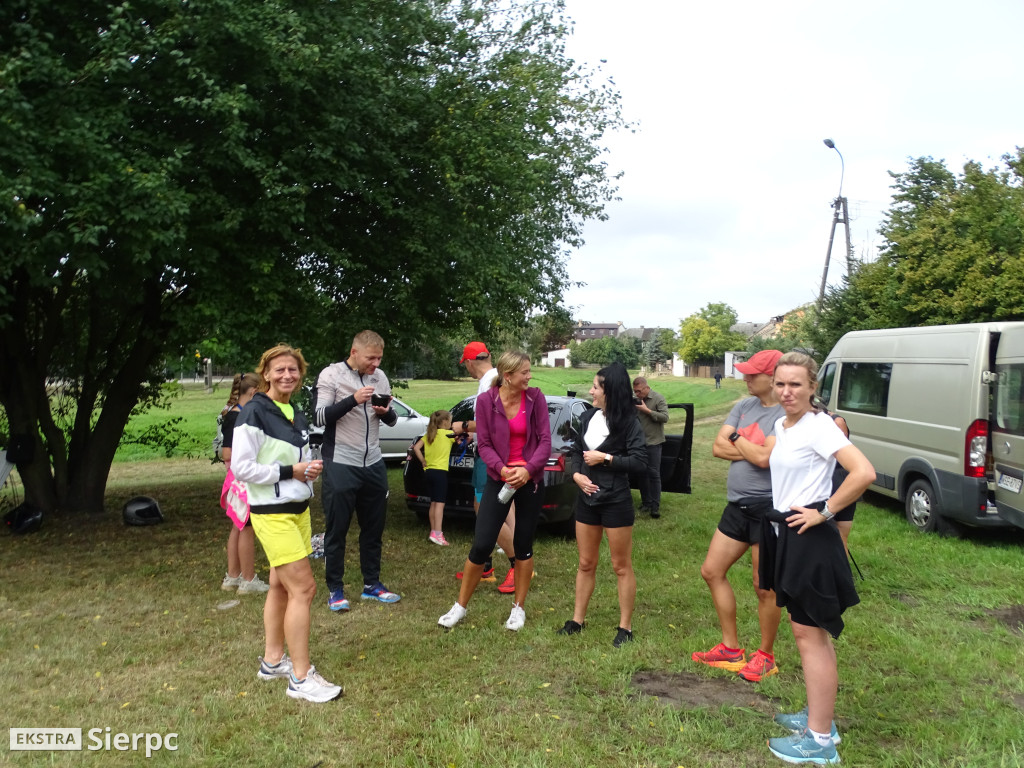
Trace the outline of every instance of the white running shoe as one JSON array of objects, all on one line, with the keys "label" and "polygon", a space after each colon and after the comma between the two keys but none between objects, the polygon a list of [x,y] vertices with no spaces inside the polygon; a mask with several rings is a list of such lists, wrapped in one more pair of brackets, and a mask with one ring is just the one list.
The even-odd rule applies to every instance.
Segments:
[{"label": "white running shoe", "polygon": [[438,624],[443,627],[450,629],[460,622],[467,615],[467,609],[456,602],[450,610],[438,620]]},{"label": "white running shoe", "polygon": [[302,681],[296,681],[293,675],[289,675],[289,685],[286,693],[290,698],[302,699],[317,703],[323,703],[340,697],[343,692],[342,687],[328,682],[316,671],[314,666],[310,666],[306,678]]},{"label": "white running shoe", "polygon": [[518,631],[525,625],[525,611],[519,604],[514,604],[509,617],[505,624],[505,628],[512,631]]},{"label": "white running shoe", "polygon": [[243,580],[241,575],[233,577],[226,574],[221,584],[221,589],[224,591],[235,591],[242,582]]},{"label": "white running shoe", "polygon": [[254,575],[253,579],[248,581],[241,577],[237,589],[238,594],[265,593],[269,591],[270,586],[259,578],[258,575]]},{"label": "white running shoe", "polygon": [[293,670],[291,661],[286,653],[277,664],[273,665],[268,664],[263,657],[260,657],[260,666],[257,677],[262,680],[271,680],[285,678],[289,678]]}]

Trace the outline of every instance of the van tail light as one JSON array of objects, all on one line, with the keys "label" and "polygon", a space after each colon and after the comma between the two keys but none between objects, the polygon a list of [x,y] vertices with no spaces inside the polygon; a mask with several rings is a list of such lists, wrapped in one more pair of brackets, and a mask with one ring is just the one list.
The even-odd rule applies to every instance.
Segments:
[{"label": "van tail light", "polygon": [[988,439],[988,423],[984,420],[976,420],[969,427],[966,434],[964,473],[966,477],[979,478],[985,477],[986,458]]},{"label": "van tail light", "polygon": [[564,455],[561,454],[556,457],[549,458],[544,468],[545,471],[565,471],[565,464]]}]

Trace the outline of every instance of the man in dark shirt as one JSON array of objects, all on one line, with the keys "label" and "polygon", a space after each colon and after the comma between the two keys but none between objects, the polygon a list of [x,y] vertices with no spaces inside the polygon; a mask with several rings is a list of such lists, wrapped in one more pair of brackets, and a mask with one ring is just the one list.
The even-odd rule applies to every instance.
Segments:
[{"label": "man in dark shirt", "polygon": [[640,512],[648,511],[652,518],[660,518],[661,479],[660,470],[663,445],[665,441],[664,426],[670,418],[666,399],[660,394],[651,390],[645,377],[636,377],[633,382],[634,399],[638,418],[645,434],[648,458],[648,473],[639,478],[639,488],[641,496]]}]

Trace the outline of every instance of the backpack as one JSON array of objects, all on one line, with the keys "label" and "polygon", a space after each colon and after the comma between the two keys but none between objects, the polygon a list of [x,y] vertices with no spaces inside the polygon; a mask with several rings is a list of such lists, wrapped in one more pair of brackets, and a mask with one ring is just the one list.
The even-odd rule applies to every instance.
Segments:
[{"label": "backpack", "polygon": [[224,417],[227,412],[219,413],[216,419],[216,431],[215,436],[212,441],[212,447],[214,455],[210,463],[223,462],[223,454],[222,452],[224,439],[223,428]]},{"label": "backpack", "polygon": [[228,407],[217,416],[216,421],[216,431],[215,436],[212,441],[212,447],[214,456],[211,460],[211,463],[223,462],[223,454],[224,432],[223,427],[226,415],[240,407],[236,403]]}]

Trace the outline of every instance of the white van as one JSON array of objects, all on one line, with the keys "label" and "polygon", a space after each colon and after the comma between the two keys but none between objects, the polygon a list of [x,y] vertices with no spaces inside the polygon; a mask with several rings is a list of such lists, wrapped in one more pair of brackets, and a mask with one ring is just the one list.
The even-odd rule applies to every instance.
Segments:
[{"label": "white van", "polygon": [[819,394],[829,409],[848,420],[853,443],[863,451],[878,474],[870,489],[905,502],[907,520],[921,531],[951,531],[950,521],[981,527],[1024,525],[1024,321],[858,331],[845,334],[826,358],[819,375]]}]

